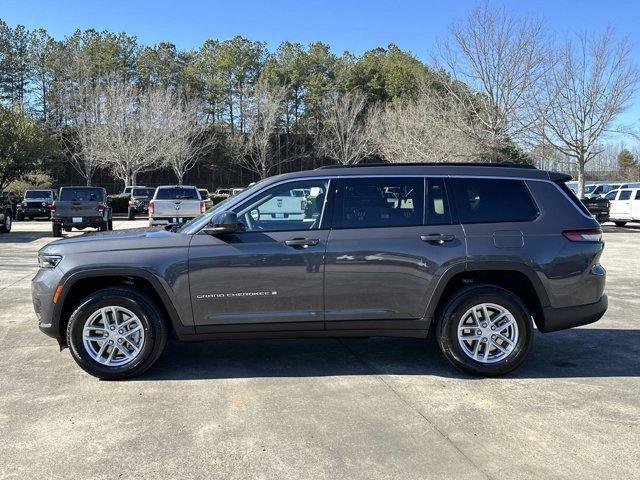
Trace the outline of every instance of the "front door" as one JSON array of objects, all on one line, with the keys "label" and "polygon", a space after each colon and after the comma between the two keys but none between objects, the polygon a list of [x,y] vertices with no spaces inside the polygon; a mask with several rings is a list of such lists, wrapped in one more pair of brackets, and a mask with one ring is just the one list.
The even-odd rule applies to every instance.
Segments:
[{"label": "front door", "polygon": [[465,260],[464,236],[461,226],[452,223],[443,180],[418,177],[364,177],[341,179],[333,211],[333,225],[327,247],[325,266],[325,316],[327,329],[421,329],[427,326],[424,317],[428,301],[435,287],[434,279],[452,262]]},{"label": "front door", "polygon": [[201,333],[222,331],[322,330],[324,326],[324,281],[324,255],[329,231],[322,228],[324,204],[329,181],[324,179],[281,183],[247,200],[235,210],[242,227],[236,233],[213,236],[202,234],[195,235],[190,246],[189,261],[191,299],[197,331]]}]

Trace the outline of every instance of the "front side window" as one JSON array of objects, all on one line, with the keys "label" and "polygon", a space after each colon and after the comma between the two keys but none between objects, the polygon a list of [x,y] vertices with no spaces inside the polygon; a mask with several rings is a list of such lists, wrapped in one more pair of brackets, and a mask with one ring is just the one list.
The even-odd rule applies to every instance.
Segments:
[{"label": "front side window", "polygon": [[610,200],[615,200],[616,197],[618,193],[618,191],[616,190],[608,193],[605,197],[605,199]]},{"label": "front side window", "polygon": [[[339,228],[364,228],[412,226],[422,225],[424,216],[424,179],[418,177],[392,178],[347,178],[342,180],[342,187],[336,203],[336,208],[334,212],[334,227]],[[436,200],[433,206],[434,212],[442,210]]]},{"label": "front side window", "polygon": [[329,183],[329,179],[317,179],[279,184],[252,198],[235,209],[240,225],[240,231],[279,231],[308,230],[320,228]]},{"label": "front side window", "polygon": [[460,222],[465,223],[482,223],[530,221],[538,215],[538,211],[524,182],[520,180],[500,179],[465,178],[453,178],[449,180]]},{"label": "front side window", "polygon": [[638,190],[636,191],[635,200],[640,200],[640,190]]},{"label": "front side window", "polygon": [[622,190],[618,199],[619,200],[629,200],[631,197],[631,190]]}]

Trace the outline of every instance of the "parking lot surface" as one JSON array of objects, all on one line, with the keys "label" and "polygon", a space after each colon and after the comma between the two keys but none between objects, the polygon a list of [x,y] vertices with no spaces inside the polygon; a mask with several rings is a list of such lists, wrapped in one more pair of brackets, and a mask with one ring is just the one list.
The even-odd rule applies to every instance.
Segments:
[{"label": "parking lot surface", "polygon": [[[443,359],[433,339],[380,339],[251,341],[224,341],[182,344],[169,343],[162,357],[145,376],[122,382],[102,382],[84,373],[55,342],[38,331],[30,297],[30,281],[37,268],[35,252],[51,240],[49,221],[15,222],[13,232],[0,236],[0,479],[56,478],[331,479],[388,479],[640,478],[640,253],[640,226],[605,227],[606,248],[601,261],[608,271],[609,310],[601,321],[578,329],[535,336],[532,354],[516,372],[498,379],[477,379],[457,371]],[[115,229],[146,226],[146,221],[115,220]]]}]

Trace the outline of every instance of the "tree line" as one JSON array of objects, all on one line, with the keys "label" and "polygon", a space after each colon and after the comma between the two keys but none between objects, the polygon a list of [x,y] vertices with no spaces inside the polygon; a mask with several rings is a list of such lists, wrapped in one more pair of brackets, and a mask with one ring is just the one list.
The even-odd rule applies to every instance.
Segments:
[{"label": "tree line", "polygon": [[[541,20],[517,17],[506,9],[479,5],[463,20],[452,25],[447,36],[435,48],[429,65],[395,45],[375,49],[358,56],[346,51],[338,56],[322,41],[306,45],[286,41],[271,52],[264,43],[239,36],[226,40],[206,40],[198,49],[181,50],[168,41],[151,46],[140,44],[134,35],[81,29],[62,39],[53,38],[43,29],[32,30],[0,22],[0,119],[5,127],[0,138],[0,189],[38,168],[46,171],[55,160],[71,166],[89,185],[97,169],[107,169],[125,184],[135,184],[139,174],[162,167],[173,173],[179,183],[196,163],[223,158],[263,179],[295,161],[308,157],[346,164],[367,161],[511,161],[544,164],[554,158],[571,165],[583,185],[586,165],[604,153],[606,136],[613,129],[633,133],[614,124],[628,106],[639,80],[638,69],[630,61],[631,46],[626,39],[617,39],[613,31],[578,34],[556,42]],[[19,140],[26,155],[14,153]]]}]

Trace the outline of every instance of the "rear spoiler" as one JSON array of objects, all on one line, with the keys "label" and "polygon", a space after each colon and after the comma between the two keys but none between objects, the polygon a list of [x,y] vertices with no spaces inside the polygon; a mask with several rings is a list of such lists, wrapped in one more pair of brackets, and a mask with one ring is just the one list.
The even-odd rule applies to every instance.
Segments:
[{"label": "rear spoiler", "polygon": [[548,172],[549,178],[549,179],[557,183],[563,183],[572,180],[573,176],[563,173],[550,171]]}]

